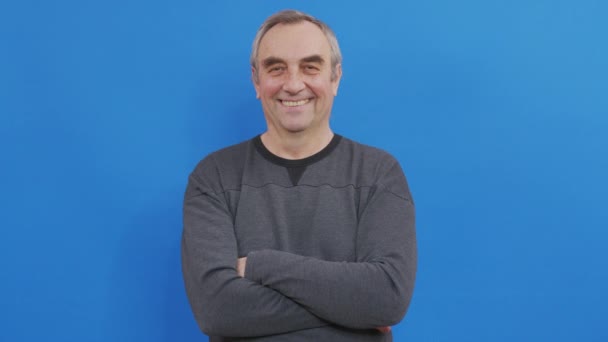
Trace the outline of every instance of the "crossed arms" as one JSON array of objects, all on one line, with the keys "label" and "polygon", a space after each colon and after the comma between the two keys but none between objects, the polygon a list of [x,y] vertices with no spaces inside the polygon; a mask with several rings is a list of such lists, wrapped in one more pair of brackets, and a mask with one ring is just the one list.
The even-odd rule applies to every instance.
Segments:
[{"label": "crossed arms", "polygon": [[[246,259],[239,258],[233,220],[222,192],[213,189],[210,179],[205,179],[208,173],[194,172],[190,177],[184,203],[184,230],[182,240],[182,264],[187,293],[196,319],[203,332],[209,335],[243,337],[271,335],[330,325],[335,325],[355,329],[384,329],[399,322],[405,313],[412,294],[416,267],[416,248],[414,226],[414,209],[411,200],[390,191],[395,182],[406,182],[398,165],[388,172],[384,183],[379,185],[360,218],[357,236],[357,256],[355,262],[335,262],[269,249],[250,252]],[[237,260],[241,261],[241,267],[237,267]]]}]

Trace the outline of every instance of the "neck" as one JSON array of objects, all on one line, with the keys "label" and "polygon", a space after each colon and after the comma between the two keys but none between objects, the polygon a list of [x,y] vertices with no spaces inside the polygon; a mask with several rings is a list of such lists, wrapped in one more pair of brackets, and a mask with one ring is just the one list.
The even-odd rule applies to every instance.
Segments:
[{"label": "neck", "polygon": [[262,144],[272,153],[282,158],[291,160],[307,158],[323,150],[331,141],[334,135],[328,126],[327,129],[315,134],[306,133],[302,132],[298,133],[290,133],[280,134],[277,132],[269,130],[261,135]]}]

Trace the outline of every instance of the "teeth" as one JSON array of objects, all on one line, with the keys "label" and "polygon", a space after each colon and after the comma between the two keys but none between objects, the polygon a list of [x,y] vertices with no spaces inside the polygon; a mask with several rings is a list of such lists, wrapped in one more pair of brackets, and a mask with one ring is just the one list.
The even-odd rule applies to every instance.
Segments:
[{"label": "teeth", "polygon": [[302,105],[310,101],[308,100],[310,99],[303,99],[305,100],[295,101],[291,101],[283,100],[282,103],[283,105],[291,107],[298,106]]}]

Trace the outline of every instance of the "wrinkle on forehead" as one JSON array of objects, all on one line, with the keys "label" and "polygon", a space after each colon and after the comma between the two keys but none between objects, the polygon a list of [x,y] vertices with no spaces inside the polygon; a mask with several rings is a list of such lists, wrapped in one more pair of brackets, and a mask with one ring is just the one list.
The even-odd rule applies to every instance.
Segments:
[{"label": "wrinkle on forehead", "polygon": [[261,41],[258,53],[258,57],[263,60],[267,58],[275,58],[296,60],[300,60],[317,55],[321,57],[325,62],[330,56],[330,46],[326,36],[319,27],[314,24],[307,21],[293,24],[279,24],[271,28],[264,36]]}]

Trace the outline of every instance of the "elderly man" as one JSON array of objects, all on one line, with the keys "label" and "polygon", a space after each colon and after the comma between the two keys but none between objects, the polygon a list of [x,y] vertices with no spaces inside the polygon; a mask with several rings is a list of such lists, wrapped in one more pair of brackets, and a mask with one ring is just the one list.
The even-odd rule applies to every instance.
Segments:
[{"label": "elderly man", "polygon": [[200,162],[190,176],[184,199],[184,227],[182,245],[183,272],[187,293],[196,319],[203,332],[210,336],[210,341],[392,341],[390,327],[402,320],[412,296],[417,262],[413,201],[404,175],[397,161],[384,151],[355,142],[332,132],[329,123],[333,100],[337,93],[342,73],[340,51],[335,35],[326,24],[306,14],[295,11],[282,11],[268,18],[259,29],[254,42],[251,57],[252,77],[257,96],[261,101],[268,130],[253,139],[212,153]]}]

